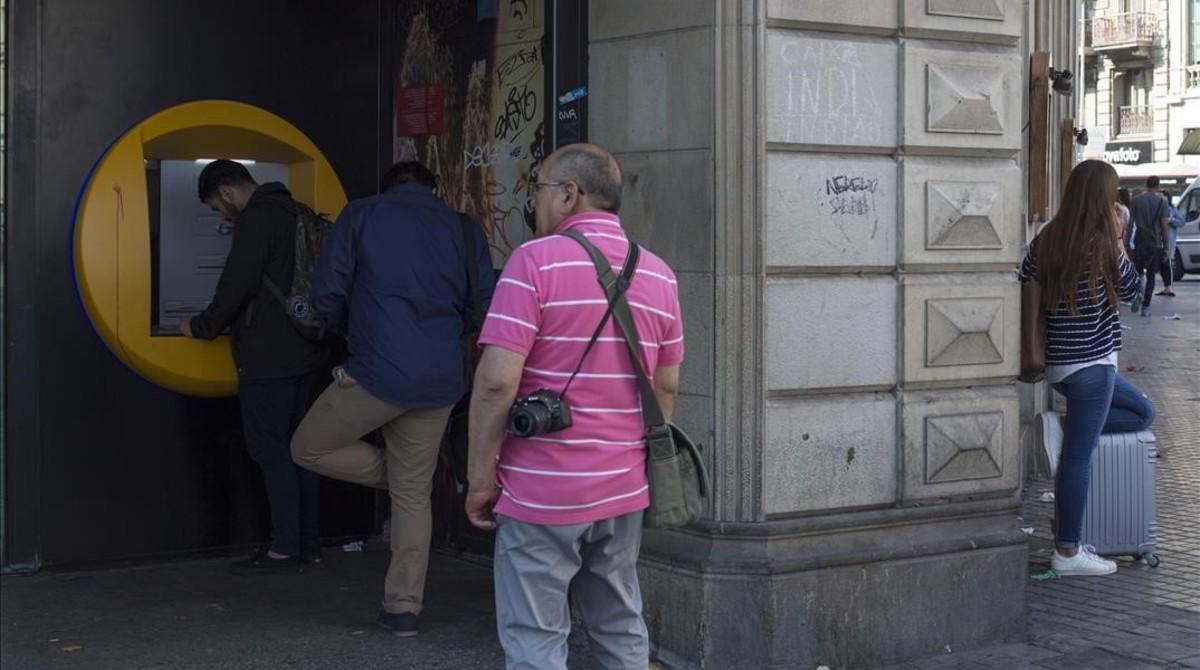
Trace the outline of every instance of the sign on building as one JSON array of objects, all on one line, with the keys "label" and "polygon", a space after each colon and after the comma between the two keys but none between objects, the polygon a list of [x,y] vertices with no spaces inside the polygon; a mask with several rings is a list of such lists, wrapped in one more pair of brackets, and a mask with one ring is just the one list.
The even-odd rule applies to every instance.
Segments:
[{"label": "sign on building", "polygon": [[1149,141],[1138,141],[1136,142],[1109,142],[1104,145],[1104,160],[1112,164],[1133,165],[1153,162],[1153,143]]}]

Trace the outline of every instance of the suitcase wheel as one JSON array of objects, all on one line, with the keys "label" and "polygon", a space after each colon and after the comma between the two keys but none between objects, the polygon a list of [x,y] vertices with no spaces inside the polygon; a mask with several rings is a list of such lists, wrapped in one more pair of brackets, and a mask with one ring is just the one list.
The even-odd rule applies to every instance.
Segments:
[{"label": "suitcase wheel", "polygon": [[1157,568],[1160,564],[1160,560],[1157,554],[1147,554],[1144,559],[1146,564],[1151,568]]}]

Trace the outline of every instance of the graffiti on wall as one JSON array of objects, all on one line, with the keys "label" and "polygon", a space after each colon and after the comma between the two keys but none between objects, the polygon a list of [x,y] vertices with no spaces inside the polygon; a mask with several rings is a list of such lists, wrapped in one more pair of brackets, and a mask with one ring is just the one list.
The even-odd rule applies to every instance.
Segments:
[{"label": "graffiti on wall", "polygon": [[[393,159],[422,161],[438,176],[441,196],[453,207],[478,219],[486,230],[498,266],[514,248],[532,237],[532,185],[545,152],[546,70],[542,43],[545,32],[544,0],[427,0],[400,3],[399,30],[403,39],[397,69]],[[443,108],[430,110],[430,100]]]}]

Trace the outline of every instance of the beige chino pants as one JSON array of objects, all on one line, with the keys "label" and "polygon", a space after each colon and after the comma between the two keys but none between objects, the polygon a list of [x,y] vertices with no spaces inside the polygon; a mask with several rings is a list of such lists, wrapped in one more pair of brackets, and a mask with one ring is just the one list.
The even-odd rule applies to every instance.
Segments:
[{"label": "beige chino pants", "polygon": [[[298,465],[325,476],[388,490],[391,502],[391,559],[384,587],[383,609],[391,613],[411,612],[420,615],[428,563],[432,520],[430,503],[433,481],[441,441],[452,407],[412,409],[397,407],[374,397],[347,375],[343,375],[322,393],[296,430],[291,445],[293,459]],[[386,444],[385,451],[363,441],[362,436],[380,428]]]}]

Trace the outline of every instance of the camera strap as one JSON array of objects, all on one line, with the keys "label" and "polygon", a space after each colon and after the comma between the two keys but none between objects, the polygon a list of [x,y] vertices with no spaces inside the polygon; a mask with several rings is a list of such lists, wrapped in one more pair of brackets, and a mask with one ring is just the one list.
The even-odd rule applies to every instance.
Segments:
[{"label": "camera strap", "polygon": [[[637,244],[629,239],[629,250],[620,275],[614,274],[610,265],[606,273],[598,278],[608,299],[608,304],[605,314],[590,339],[575,369],[568,380],[561,394],[565,396],[575,378],[579,373],[587,357],[613,314],[619,299],[627,291],[636,268],[640,252]],[[591,246],[581,234],[573,230],[569,230],[562,234],[578,241],[582,239],[586,245],[585,249]]]},{"label": "camera strap", "polygon": [[[632,360],[632,365],[637,376],[643,417],[648,433],[666,426],[666,421],[643,362],[639,335],[629,306],[623,291],[619,292],[613,290],[610,282],[605,279],[612,276],[612,269],[606,257],[585,238],[574,231],[567,231],[565,234],[580,244],[588,253],[596,268],[599,280],[610,300],[610,312],[613,313]],[[630,244],[636,248],[631,239]]]}]

